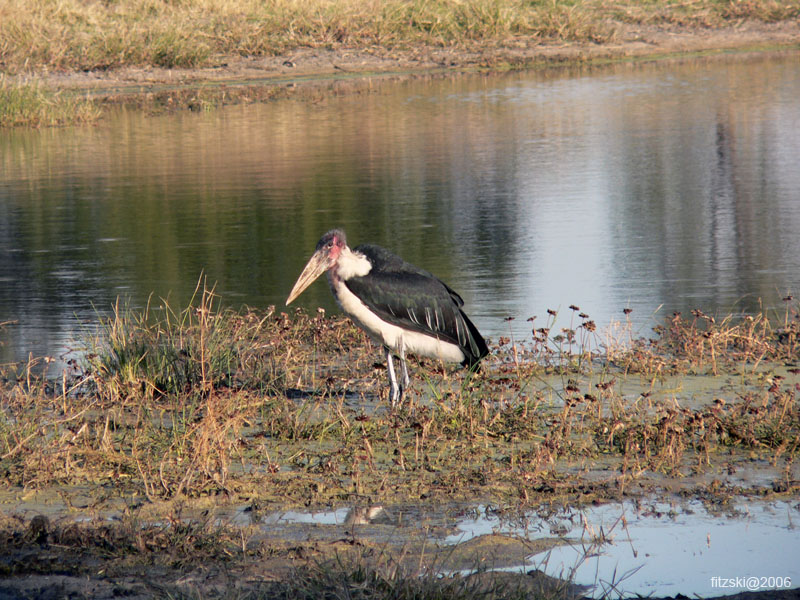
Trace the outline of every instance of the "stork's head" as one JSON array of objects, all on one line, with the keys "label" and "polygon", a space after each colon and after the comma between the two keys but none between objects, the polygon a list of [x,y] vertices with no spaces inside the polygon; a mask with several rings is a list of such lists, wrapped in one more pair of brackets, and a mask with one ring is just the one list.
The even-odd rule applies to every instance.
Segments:
[{"label": "stork's head", "polygon": [[335,229],[326,233],[319,241],[314,252],[296,282],[285,304],[289,304],[323,273],[336,265],[340,255],[347,246],[345,234],[342,230]]}]

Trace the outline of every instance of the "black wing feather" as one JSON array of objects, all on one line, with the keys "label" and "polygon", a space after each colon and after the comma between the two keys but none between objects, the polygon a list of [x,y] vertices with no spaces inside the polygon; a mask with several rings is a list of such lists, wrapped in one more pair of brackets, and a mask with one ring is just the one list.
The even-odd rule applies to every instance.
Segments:
[{"label": "black wing feather", "polygon": [[462,310],[463,300],[458,294],[430,273],[404,261],[399,257],[380,247],[369,245],[360,245],[353,250],[365,255],[372,263],[372,270],[366,276],[349,278],[343,283],[374,312],[387,322],[441,339],[458,345],[465,354],[465,366],[472,366],[489,352],[485,341],[474,325]]}]

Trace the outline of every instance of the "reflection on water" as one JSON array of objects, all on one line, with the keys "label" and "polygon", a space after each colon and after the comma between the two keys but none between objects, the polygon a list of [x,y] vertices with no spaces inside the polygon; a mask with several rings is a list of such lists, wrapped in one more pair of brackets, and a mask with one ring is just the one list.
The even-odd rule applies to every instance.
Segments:
[{"label": "reflection on water", "polygon": [[[501,545],[497,539],[485,549],[487,561],[482,568],[526,573],[534,568],[585,588],[587,596],[598,598],[669,596],[712,597],[757,590],[796,588],[800,579],[800,536],[795,532],[800,510],[795,502],[732,501],[722,512],[714,512],[700,501],[670,502],[647,498],[634,501],[555,510],[543,506],[533,512],[509,515],[490,506],[475,506],[453,517],[454,507],[444,507],[446,515],[409,506],[344,508],[319,512],[278,512],[262,515],[252,512],[240,512],[227,518],[236,525],[257,525],[288,539],[309,539],[312,534],[317,539],[336,539],[344,528],[372,542],[392,536],[396,544],[409,541],[421,530],[439,548],[497,536],[529,541],[550,540],[554,542],[548,551],[515,558],[505,557],[495,564],[488,560]],[[473,564],[462,575],[475,571]]]},{"label": "reflection on water", "polygon": [[799,514],[795,503],[781,501],[770,503],[749,502],[729,507],[728,514],[711,514],[699,500],[680,505],[654,501],[640,503],[613,503],[579,510],[567,509],[544,520],[532,513],[529,527],[522,528],[517,524],[505,523],[495,515],[484,512],[458,524],[460,532],[448,539],[452,543],[491,533],[524,536],[530,538],[564,536],[570,543],[529,558],[522,570],[537,568],[552,576],[569,579],[576,584],[594,588],[588,596],[599,598],[667,596],[710,597],[755,590],[796,588],[800,579],[800,564],[797,560],[800,543],[795,527]]},{"label": "reflection on water", "polygon": [[[492,338],[510,331],[502,317],[513,316],[515,336],[527,335],[527,317],[577,304],[603,327],[629,306],[645,334],[654,310],[748,311],[760,304],[783,311],[782,297],[800,288],[800,102],[800,62],[795,54],[516,73],[382,84],[353,95],[322,94],[315,98],[154,117],[122,110],[98,127],[0,132],[0,321],[18,321],[1,333],[0,361],[55,351],[120,295],[141,307],[151,294],[185,304],[202,271],[228,305],[280,306],[321,233],[334,226],[344,227],[352,243],[380,243],[440,276],[463,295],[478,327]],[[324,283],[315,284],[299,301],[307,306],[335,309]]]}]

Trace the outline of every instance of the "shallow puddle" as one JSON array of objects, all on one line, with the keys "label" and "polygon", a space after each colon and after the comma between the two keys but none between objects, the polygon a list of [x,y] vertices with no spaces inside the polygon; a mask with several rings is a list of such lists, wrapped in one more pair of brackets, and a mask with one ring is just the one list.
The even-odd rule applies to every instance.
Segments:
[{"label": "shallow puddle", "polygon": [[[494,505],[441,505],[434,508],[415,505],[370,505],[333,507],[317,511],[263,511],[251,505],[215,509],[216,522],[250,530],[266,540],[297,542],[321,548],[380,548],[416,573],[435,567],[437,573],[471,574],[477,571],[538,572],[573,583],[584,595],[597,598],[664,596],[714,597],[754,590],[792,589],[800,587],[800,538],[797,528],[800,523],[800,499],[767,502],[739,497],[717,507],[698,501],[675,498],[670,502],[654,498],[575,508],[552,508],[545,506],[523,512]],[[41,513],[52,521],[98,519],[114,520],[120,514],[109,505],[99,511],[88,507],[77,493],[68,504],[49,498],[22,494],[3,501],[28,520]]]},{"label": "shallow puddle", "polygon": [[[466,509],[453,508],[430,514],[411,508],[377,506],[316,512],[283,511],[264,514],[249,521],[271,534],[308,539],[321,539],[349,534],[372,542],[393,537],[394,542],[424,537],[441,548],[469,546],[480,542],[486,556],[494,557],[479,564],[463,564],[455,570],[465,575],[479,569],[526,572],[535,569],[585,588],[587,595],[597,598],[627,596],[717,596],[755,590],[794,588],[800,584],[800,537],[796,528],[800,521],[800,503],[783,501],[763,502],[743,500],[713,512],[698,500],[671,503],[656,501],[613,503],[579,509],[571,508],[554,511],[549,509],[513,514],[482,505]],[[521,542],[531,548],[551,547],[545,552],[508,555],[501,541]],[[242,524],[250,518],[241,512],[232,521]]]},{"label": "shallow puddle", "polygon": [[588,595],[596,598],[640,595],[674,596],[678,594],[707,597],[757,590],[796,588],[800,583],[800,537],[796,528],[800,521],[800,502],[742,502],[713,515],[698,500],[679,505],[660,502],[644,503],[615,503],[579,510],[570,510],[542,519],[533,514],[523,526],[506,523],[498,516],[485,511],[458,524],[459,533],[447,539],[453,542],[461,541],[490,532],[522,535],[528,537],[563,535],[570,543],[530,557],[522,569],[536,568],[552,576],[569,579],[577,585],[592,587]]},{"label": "shallow puddle", "polygon": [[451,506],[438,511],[426,511],[414,506],[399,506],[366,505],[318,511],[297,511],[293,510],[266,512],[253,511],[248,507],[241,507],[230,513],[225,512],[217,513],[220,520],[239,526],[258,526],[268,537],[308,541],[315,540],[327,540],[345,537],[380,543],[389,539],[400,544],[413,540],[434,540],[440,543],[454,532],[455,513],[459,511]]}]

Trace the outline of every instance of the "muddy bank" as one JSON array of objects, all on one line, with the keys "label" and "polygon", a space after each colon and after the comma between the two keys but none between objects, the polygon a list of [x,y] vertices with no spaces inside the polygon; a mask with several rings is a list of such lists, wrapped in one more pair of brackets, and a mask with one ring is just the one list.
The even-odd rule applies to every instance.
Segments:
[{"label": "muddy bank", "polygon": [[[702,508],[698,502],[671,503],[654,498],[618,504],[518,512],[495,505],[387,506],[363,504],[335,510],[261,511],[256,505],[242,505],[221,511],[161,506],[161,520],[135,518],[130,511],[108,518],[68,515],[0,518],[0,538],[5,543],[1,561],[0,598],[120,597],[145,598],[279,598],[360,597],[401,598],[412,590],[423,598],[582,598],[614,586],[624,598],[638,595],[622,592],[625,586],[657,581],[679,582],[671,588],[707,583],[714,575],[766,571],[782,573],[780,589],[738,593],[739,600],[798,598],[799,589],[785,589],[796,574],[791,563],[751,556],[741,565],[743,551],[731,547],[726,530],[734,529],[735,544],[748,548],[756,536],[765,539],[755,546],[767,553],[782,545],[786,558],[797,551],[791,524],[800,507],[783,501]],[[562,552],[584,554],[587,561],[609,553],[620,567],[611,576],[606,568],[587,580],[576,571],[573,584],[557,577]],[[685,562],[696,560],[711,561],[704,574],[687,575]],[[772,525],[749,519],[763,509],[769,512]],[[641,527],[663,533],[648,542]],[[639,568],[650,568],[634,583]]]}]

